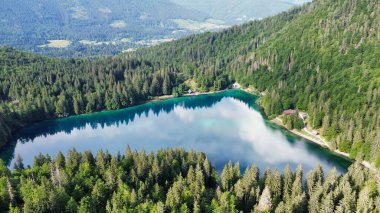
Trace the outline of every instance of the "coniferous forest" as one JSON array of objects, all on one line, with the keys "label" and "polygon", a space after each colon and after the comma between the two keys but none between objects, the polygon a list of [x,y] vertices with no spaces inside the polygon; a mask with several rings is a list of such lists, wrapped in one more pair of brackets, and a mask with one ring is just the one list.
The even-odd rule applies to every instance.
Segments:
[{"label": "coniferous forest", "polygon": [[283,171],[271,170],[260,171],[255,165],[245,169],[243,175],[239,164],[230,163],[224,167],[223,171],[218,175],[204,154],[177,149],[159,150],[157,154],[131,151],[127,146],[125,155],[119,154],[112,156],[107,152],[100,150],[95,156],[90,152],[79,153],[73,149],[65,156],[60,152],[55,159],[48,156],[40,155],[35,157],[34,166],[30,168],[24,168],[21,157],[16,161],[14,169],[11,173],[0,159],[0,209],[12,212],[169,212],[296,212],[374,212],[380,208],[379,183],[379,176],[371,173],[359,164],[352,165],[348,172],[340,177],[334,169],[325,174],[321,167],[317,167],[308,174],[304,175],[301,165],[293,173],[288,166]]},{"label": "coniferous forest", "polygon": [[6,144],[14,130],[40,120],[75,114],[89,113],[105,109],[111,110],[131,106],[154,96],[183,93],[187,89],[186,80],[193,80],[200,91],[220,90],[237,81],[244,86],[252,85],[265,95],[261,100],[261,104],[269,117],[280,114],[285,109],[293,108],[307,112],[310,116],[308,123],[314,128],[319,130],[330,143],[331,148],[350,153],[351,158],[368,160],[380,165],[380,80],[380,31],[380,4],[376,0],[347,1],[318,0],[304,6],[276,16],[234,27],[218,33],[207,33],[118,56],[93,59],[55,59],[22,52],[8,48],[0,48],[0,114],[0,137],[2,145]]},{"label": "coniferous forest", "polygon": [[[269,118],[279,115],[285,109],[294,109],[309,113],[308,125],[318,130],[329,142],[330,147],[348,153],[353,159],[370,161],[380,168],[380,4],[378,0],[316,0],[311,3],[263,20],[251,22],[216,33],[207,33],[113,57],[104,57],[84,59],[58,59],[23,52],[7,47],[0,47],[0,147],[8,144],[16,130],[42,120],[98,111],[118,109],[138,104],[155,96],[185,93],[189,87],[188,81],[194,81],[198,91],[215,91],[224,89],[236,81],[245,86],[252,86],[261,92],[260,103]],[[122,210],[169,212],[204,212],[208,211],[225,212],[241,211],[246,212],[268,210],[275,212],[370,212],[380,208],[378,177],[357,164],[353,165],[345,175],[338,177],[334,171],[324,175],[320,167],[304,177],[300,168],[294,174],[290,171],[258,171],[256,167],[249,168],[242,176],[239,166],[227,165],[221,174],[217,175],[203,154],[187,153],[182,150],[167,150],[150,155],[128,151],[125,156],[112,156],[100,151],[95,157],[90,153],[69,152],[68,156],[59,155],[55,160],[48,156],[37,156],[33,168],[23,168],[21,158],[11,173],[3,163],[0,172],[0,207],[11,211],[42,212],[80,211],[85,212],[89,209],[118,212]]]}]

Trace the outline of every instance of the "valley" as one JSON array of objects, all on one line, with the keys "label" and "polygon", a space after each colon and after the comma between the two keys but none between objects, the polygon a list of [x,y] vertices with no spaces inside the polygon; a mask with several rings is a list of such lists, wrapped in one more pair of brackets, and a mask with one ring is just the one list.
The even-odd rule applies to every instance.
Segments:
[{"label": "valley", "polygon": [[[307,3],[303,1],[257,1],[269,17],[256,13],[248,1],[235,2],[220,0],[200,1],[174,0],[142,1],[102,0],[46,1],[5,0],[0,7],[0,35],[1,39],[0,57],[0,211],[11,212],[293,212],[376,212],[380,207],[380,67],[380,3],[374,0],[317,0]],[[238,88],[244,88],[258,96],[247,93]],[[220,4],[234,10],[227,11]]]},{"label": "valley", "polygon": [[[126,1],[114,0],[107,1],[95,0],[90,2],[85,0],[66,1],[50,0],[36,0],[32,2],[25,0],[4,0],[0,6],[0,46],[10,46],[20,49],[56,57],[86,57],[110,55],[116,55],[132,48],[143,48],[159,44],[161,40],[169,40],[179,39],[194,34],[210,31],[218,31],[243,21],[232,21],[226,17],[221,17],[208,11],[201,2],[185,1],[181,2],[168,0],[158,0],[153,2],[145,0],[130,0]],[[263,8],[251,11],[263,18],[289,9],[304,2],[290,3],[284,3],[279,0],[272,0],[271,4],[259,0],[255,0],[254,8]],[[219,14],[225,12],[223,7],[216,7]],[[235,8],[235,13],[240,13],[241,8]],[[225,2],[218,2],[222,6]],[[82,41],[93,41],[83,43]]]}]

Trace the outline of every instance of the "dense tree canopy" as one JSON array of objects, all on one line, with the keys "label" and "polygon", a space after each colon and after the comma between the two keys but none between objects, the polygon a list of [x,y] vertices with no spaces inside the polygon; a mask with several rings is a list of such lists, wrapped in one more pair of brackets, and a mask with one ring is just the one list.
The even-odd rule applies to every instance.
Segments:
[{"label": "dense tree canopy", "polygon": [[16,51],[8,48],[0,48],[0,89],[0,134],[1,144],[4,144],[9,136],[10,131],[40,120],[76,114],[89,113],[105,109],[112,110],[134,105],[153,96],[172,94],[172,88],[183,81],[176,67],[161,67],[160,64],[141,60],[126,59],[122,57],[106,58],[94,60],[86,59],[75,59],[66,60],[46,58]]},{"label": "dense tree canopy", "polygon": [[219,176],[204,154],[177,149],[159,150],[157,154],[131,151],[128,147],[124,156],[120,154],[112,156],[106,151],[100,150],[95,156],[90,152],[79,153],[74,150],[69,151],[65,157],[61,152],[54,158],[42,155],[36,156],[33,167],[24,168],[21,160],[17,161],[13,171],[9,171],[0,159],[0,209],[12,212],[171,212],[285,212],[370,212],[380,208],[379,185],[379,178],[358,164],[353,165],[345,175],[339,176],[334,168],[325,175],[321,167],[317,167],[308,174],[304,175],[300,165],[294,173],[287,166],[281,174],[278,170],[269,170],[261,171],[254,165],[246,169],[242,175],[239,163],[234,165],[230,162],[223,170]]},{"label": "dense tree canopy", "polygon": [[220,33],[195,36],[151,49],[142,50],[138,52],[140,58],[160,61],[167,64],[181,64],[180,70],[188,72],[201,88],[211,88],[218,83],[218,76],[227,76],[232,81],[236,80],[244,86],[253,85],[265,95],[260,101],[268,117],[280,114],[286,109],[293,108],[307,112],[310,116],[307,124],[318,130],[331,142],[330,146],[350,153],[351,157],[380,162],[380,102],[378,98],[380,94],[380,38],[380,3],[374,0],[344,1],[317,0],[312,3],[277,16],[235,27]]}]

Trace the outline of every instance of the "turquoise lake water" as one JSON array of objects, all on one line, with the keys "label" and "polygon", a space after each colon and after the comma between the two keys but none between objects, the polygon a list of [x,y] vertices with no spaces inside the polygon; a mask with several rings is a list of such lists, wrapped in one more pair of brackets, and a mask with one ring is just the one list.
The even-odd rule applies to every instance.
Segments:
[{"label": "turquoise lake water", "polygon": [[32,165],[34,156],[40,153],[55,156],[60,150],[64,153],[73,148],[79,151],[91,150],[95,155],[98,149],[107,150],[114,155],[119,151],[123,154],[128,144],[133,149],[140,150],[144,149],[148,152],[157,150],[162,148],[177,147],[204,152],[219,172],[228,161],[235,162],[239,161],[243,169],[255,163],[262,171],[268,168],[277,168],[281,170],[288,164],[294,169],[300,163],[306,172],[319,164],[327,171],[334,167],[341,173],[345,172],[352,162],[335,154],[328,150],[290,133],[266,120],[256,103],[257,97],[239,90],[230,90],[216,94],[177,98],[133,107],[115,111],[108,111],[41,122],[18,132],[14,143],[0,151],[0,156],[12,168],[15,154],[19,154],[23,157],[25,165]]}]

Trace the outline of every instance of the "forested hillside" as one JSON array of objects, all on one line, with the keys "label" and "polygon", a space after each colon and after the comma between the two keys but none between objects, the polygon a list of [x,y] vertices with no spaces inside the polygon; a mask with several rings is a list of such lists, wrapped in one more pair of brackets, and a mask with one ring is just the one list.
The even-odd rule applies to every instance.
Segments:
[{"label": "forested hillside", "polygon": [[[26,0],[2,0],[0,7],[0,45],[4,45],[53,56],[61,56],[70,57],[101,55],[113,55],[118,54],[127,49],[142,46],[152,40],[178,37],[172,32],[182,29],[171,19],[187,19],[197,21],[202,21],[209,17],[208,15],[197,11],[184,8],[167,0],[157,0],[153,1],[143,0],[94,0],[90,1],[84,0],[36,0],[32,1]],[[64,43],[58,41],[50,46],[48,40],[64,40]]]},{"label": "forested hillside", "polygon": [[4,145],[9,137],[9,129],[14,130],[37,121],[76,114],[89,113],[105,109],[112,110],[134,105],[147,99],[151,96],[167,95],[172,94],[172,88],[184,79],[178,72],[178,68],[170,67],[162,67],[158,64],[143,60],[127,59],[123,57],[105,58],[95,60],[83,59],[54,59],[16,51],[9,48],[0,48],[0,80],[1,84],[0,97],[0,125],[2,126],[0,134],[0,146]]},{"label": "forested hillside", "polygon": [[[321,133],[329,140],[332,147],[350,153],[351,158],[359,158],[369,160],[379,160],[380,142],[380,101],[378,97],[380,93],[380,38],[380,3],[376,1],[317,1],[311,6],[312,12],[303,14],[295,21],[291,23],[281,32],[277,34],[258,51],[258,57],[269,61],[266,71],[254,73],[256,84],[261,90],[266,89],[268,96],[262,101],[268,115],[277,114],[283,109],[294,108],[306,111],[311,115],[309,123],[313,128],[320,129]],[[267,79],[273,79],[265,84],[261,83]]]},{"label": "forested hillside", "polygon": [[380,38],[380,3],[374,0],[358,1],[328,1],[318,0],[299,9],[270,18],[229,29],[221,33],[196,36],[152,49],[140,51],[140,58],[181,64],[185,73],[193,76],[200,88],[206,89],[218,84],[217,77],[227,75],[229,79],[236,80],[245,86],[253,85],[265,94],[261,102],[268,116],[281,114],[284,109],[295,108],[310,114],[309,125],[319,130],[331,143],[332,148],[338,148],[342,151],[349,152],[351,157],[380,162],[380,101],[378,97],[380,93]]},{"label": "forested hillside", "polygon": [[217,0],[199,1],[177,0],[110,0],[106,1],[102,0],[61,0],[3,0],[0,6],[0,45],[12,47],[56,57],[84,57],[100,55],[116,55],[124,51],[131,51],[135,48],[150,46],[168,40],[181,38],[187,35],[208,31],[216,31],[231,25],[248,21],[254,18],[262,18],[279,13],[305,1],[299,0],[297,4],[292,0],[287,1],[277,0],[237,0],[233,1]]},{"label": "forested hillside", "polygon": [[269,170],[261,171],[254,165],[245,169],[243,175],[238,164],[228,163],[219,176],[204,154],[186,151],[178,149],[161,150],[156,153],[134,152],[127,148],[125,155],[112,156],[107,152],[100,150],[95,156],[90,152],[79,153],[74,150],[70,151],[66,157],[60,152],[56,158],[42,155],[36,156],[33,167],[25,168],[19,156],[11,173],[0,159],[0,209],[6,211],[9,207],[10,212],[171,212],[274,212],[279,213],[300,212],[374,212],[380,208],[379,185],[379,177],[375,176],[358,164],[352,165],[348,172],[339,177],[335,169],[326,174],[321,167],[317,167],[308,174],[304,174],[300,165],[294,173],[287,166],[281,174],[278,170]]},{"label": "forested hillside", "polygon": [[[307,112],[310,116],[308,124],[321,131],[322,135],[329,139],[331,147],[348,152],[352,158],[365,159],[380,164],[380,91],[379,87],[380,81],[380,3],[375,0],[317,0],[312,3],[279,15],[228,29],[219,33],[207,33],[112,58],[91,59],[52,59],[19,52],[8,48],[0,48],[0,77],[1,87],[0,94],[2,119],[8,128],[13,130],[39,120],[73,114],[88,113],[104,109],[116,109],[129,106],[154,96],[165,94],[179,94],[187,89],[186,80],[194,80],[199,91],[218,90],[225,88],[236,80],[244,86],[253,85],[265,94],[261,99],[261,104],[269,117],[280,114],[286,109],[293,108]],[[0,134],[1,138],[6,138],[9,132],[6,128]]]}]

